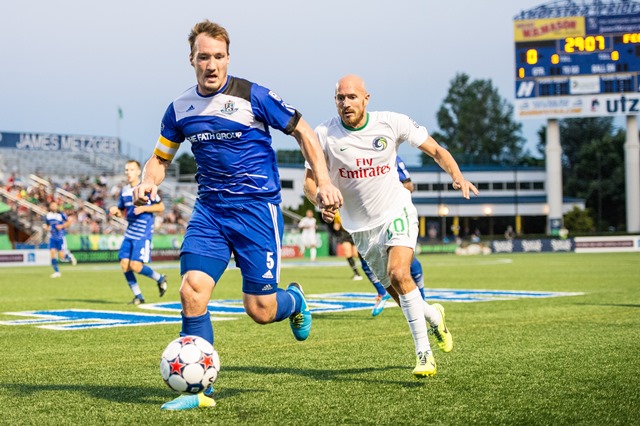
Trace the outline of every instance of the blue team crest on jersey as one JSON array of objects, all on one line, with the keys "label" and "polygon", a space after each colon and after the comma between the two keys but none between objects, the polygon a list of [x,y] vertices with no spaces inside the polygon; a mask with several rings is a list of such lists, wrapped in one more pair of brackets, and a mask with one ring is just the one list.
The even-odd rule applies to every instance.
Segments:
[{"label": "blue team crest on jersey", "polygon": [[239,108],[235,108],[235,104],[233,100],[228,100],[220,111],[221,112],[225,114],[232,114],[239,110],[237,109]]},{"label": "blue team crest on jersey", "polygon": [[378,137],[373,140],[372,147],[373,145],[374,150],[379,151],[385,150],[388,144],[388,143],[385,137]]}]

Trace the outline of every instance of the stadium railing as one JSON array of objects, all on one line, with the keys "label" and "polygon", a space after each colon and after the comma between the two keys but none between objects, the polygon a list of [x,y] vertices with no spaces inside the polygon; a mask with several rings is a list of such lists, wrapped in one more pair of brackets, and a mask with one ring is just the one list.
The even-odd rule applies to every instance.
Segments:
[{"label": "stadium railing", "polygon": [[124,219],[115,217],[109,217],[106,213],[104,209],[92,203],[81,199],[77,195],[58,187],[53,190],[51,184],[45,179],[33,174],[29,175],[29,177],[35,183],[45,186],[49,193],[54,193],[65,201],[73,206],[75,211],[83,207],[101,222],[106,223],[110,221],[115,230],[120,231],[126,230],[127,223]]}]

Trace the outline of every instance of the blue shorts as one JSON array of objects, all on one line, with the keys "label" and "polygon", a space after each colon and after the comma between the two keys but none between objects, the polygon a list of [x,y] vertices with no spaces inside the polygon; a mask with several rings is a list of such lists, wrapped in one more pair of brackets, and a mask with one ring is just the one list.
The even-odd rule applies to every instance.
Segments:
[{"label": "blue shorts", "polygon": [[144,263],[150,262],[151,250],[151,244],[150,240],[146,239],[135,240],[125,237],[120,248],[118,256],[120,260],[124,259],[128,259],[132,261],[138,261]]},{"label": "blue shorts", "polygon": [[57,250],[58,251],[62,251],[66,250],[66,240],[63,236],[63,238],[50,238],[49,241],[49,249]]},{"label": "blue shorts", "polygon": [[216,204],[197,200],[185,236],[181,249],[181,275],[190,270],[197,270],[207,273],[217,283],[225,269],[233,252],[236,265],[240,268],[243,278],[243,292],[248,294],[263,295],[276,293],[280,272],[281,245],[284,223],[279,205],[268,202],[244,199],[231,202],[219,200]]}]

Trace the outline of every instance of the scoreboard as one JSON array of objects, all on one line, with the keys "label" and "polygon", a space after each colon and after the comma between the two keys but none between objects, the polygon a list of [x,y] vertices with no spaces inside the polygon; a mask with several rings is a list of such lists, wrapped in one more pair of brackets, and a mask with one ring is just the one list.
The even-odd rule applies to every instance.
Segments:
[{"label": "scoreboard", "polygon": [[640,113],[640,14],[593,16],[570,16],[544,19],[514,20],[516,115],[520,118],[560,118],[594,116],[631,115]]}]

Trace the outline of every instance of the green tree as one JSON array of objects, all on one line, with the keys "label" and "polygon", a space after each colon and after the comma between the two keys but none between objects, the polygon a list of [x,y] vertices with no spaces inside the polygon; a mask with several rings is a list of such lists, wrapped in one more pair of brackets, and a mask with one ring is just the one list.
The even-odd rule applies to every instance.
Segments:
[{"label": "green tree", "polygon": [[190,153],[184,152],[175,160],[179,166],[179,173],[182,175],[194,175],[197,171],[197,167],[195,159]]},{"label": "green tree", "polygon": [[276,157],[278,164],[282,165],[285,164],[304,164],[305,160],[301,150],[296,148],[295,150],[280,150],[276,151]]},{"label": "green tree", "polygon": [[592,232],[594,228],[594,223],[590,213],[588,209],[583,210],[575,206],[571,211],[564,215],[563,222],[564,220],[564,226],[569,230],[570,234],[577,233],[585,233]]},{"label": "green tree", "polygon": [[[625,226],[625,176],[624,145],[626,138],[624,131],[615,127],[611,116],[601,118],[583,118],[560,120],[560,140],[563,152],[562,160],[563,168],[563,194],[585,199],[585,203],[594,220],[596,230],[601,231],[607,230],[611,227],[622,230]],[[544,126],[539,132],[540,140],[537,149],[543,153],[546,130]]]},{"label": "green tree", "polygon": [[[456,74],[452,81],[447,95],[437,113],[437,119],[440,132],[433,132],[433,137],[450,151],[460,164],[518,164],[529,155],[523,148],[525,141],[521,133],[521,123],[513,121],[513,106],[501,97],[490,80],[471,80],[467,74]],[[431,160],[426,154],[422,154],[422,164],[429,164]]]}]

